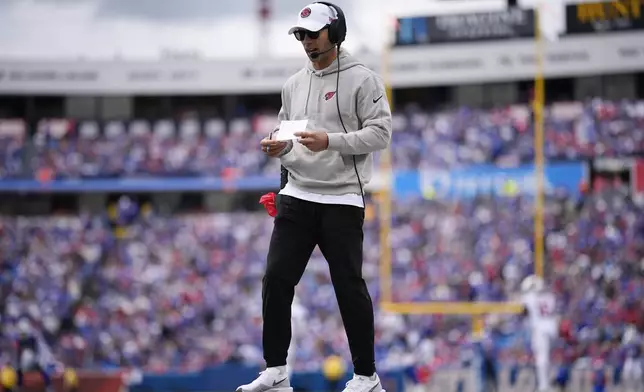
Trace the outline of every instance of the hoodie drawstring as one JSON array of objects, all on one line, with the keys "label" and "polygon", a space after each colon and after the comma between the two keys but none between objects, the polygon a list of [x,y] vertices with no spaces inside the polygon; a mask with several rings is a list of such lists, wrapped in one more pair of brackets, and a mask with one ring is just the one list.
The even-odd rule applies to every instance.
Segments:
[{"label": "hoodie drawstring", "polygon": [[308,88],[307,97],[306,101],[304,114],[308,116],[308,106],[310,95],[312,83],[312,78],[313,74],[311,73],[309,73],[309,84]]}]

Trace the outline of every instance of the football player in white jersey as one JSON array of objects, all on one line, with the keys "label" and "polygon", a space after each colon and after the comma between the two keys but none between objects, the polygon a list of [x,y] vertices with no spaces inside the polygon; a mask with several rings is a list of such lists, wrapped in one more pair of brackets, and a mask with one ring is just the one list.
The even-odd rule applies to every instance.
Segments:
[{"label": "football player in white jersey", "polygon": [[553,340],[557,337],[559,320],[556,311],[556,298],[553,293],[547,291],[543,282],[540,278],[534,275],[530,275],[524,279],[521,285],[522,297],[522,301],[529,319],[531,342],[531,346],[535,361],[538,391],[542,392],[550,390],[550,380],[549,376],[550,366],[550,351]]}]

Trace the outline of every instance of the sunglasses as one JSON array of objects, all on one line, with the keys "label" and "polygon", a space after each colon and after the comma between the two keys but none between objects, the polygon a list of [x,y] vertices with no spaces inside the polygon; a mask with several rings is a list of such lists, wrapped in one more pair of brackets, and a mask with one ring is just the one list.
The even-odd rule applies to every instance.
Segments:
[{"label": "sunglasses", "polygon": [[316,39],[319,38],[320,33],[323,29],[319,31],[311,31],[300,29],[302,30],[296,30],[294,33],[295,38],[299,41],[303,41],[307,36],[312,39]]}]

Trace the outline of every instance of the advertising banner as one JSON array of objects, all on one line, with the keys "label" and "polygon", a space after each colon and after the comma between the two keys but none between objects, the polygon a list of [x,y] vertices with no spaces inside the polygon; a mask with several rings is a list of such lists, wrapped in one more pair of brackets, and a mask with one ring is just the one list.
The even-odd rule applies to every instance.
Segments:
[{"label": "advertising banner", "polygon": [[[77,372],[78,378],[78,388],[77,392],[119,392],[123,391],[124,381],[120,371],[86,371],[80,370]],[[25,386],[21,392],[40,392],[44,390],[44,386],[40,374],[34,372],[25,373]],[[63,379],[61,375],[56,375],[52,381],[55,392],[65,392],[69,389],[65,388]],[[5,392],[1,387],[0,392]]]},{"label": "advertising banner", "polygon": [[[180,62],[154,61],[143,62],[125,61],[0,61],[0,94],[14,95],[141,95],[214,94],[279,93],[287,79],[305,65],[303,58],[269,59],[260,62],[253,60],[188,60]],[[534,41],[530,39],[498,40],[483,45],[471,38],[473,34],[481,39],[490,33],[475,32],[458,45],[412,45],[413,40],[430,42],[437,35],[440,39],[463,35],[459,31],[464,20],[441,17],[439,33],[417,21],[411,22],[421,33],[408,44],[392,51],[389,66],[392,88],[400,88],[526,80],[534,78],[538,63]],[[544,77],[549,78],[576,77],[587,75],[639,72],[644,69],[644,34],[623,32],[611,34],[575,35],[547,44],[543,57]],[[382,71],[382,57],[378,54],[362,54],[358,57],[366,66],[377,72]],[[512,27],[520,35],[527,31],[516,23]]]},{"label": "advertising banner", "polygon": [[[0,192],[66,193],[106,193],[115,192],[148,193],[171,191],[175,192],[244,191],[258,191],[279,189],[280,180],[279,175],[271,176],[251,176],[234,178],[208,177],[187,177],[175,178],[165,177],[143,178],[115,178],[71,179],[50,179],[49,172],[37,179],[0,179]],[[385,178],[376,171],[371,181],[365,188],[365,192],[373,192],[383,187]]]},{"label": "advertising banner", "polygon": [[398,19],[398,26],[395,45],[399,46],[479,41],[491,41],[533,37],[535,33],[534,24],[534,10],[511,9],[503,11],[421,17],[402,18]]},{"label": "advertising banner", "polygon": [[606,2],[599,2],[572,4],[566,5],[566,34],[581,34],[598,33],[615,32],[644,29],[644,21],[642,13],[644,6],[644,1],[640,0],[614,0]]},{"label": "advertising banner", "polygon": [[[536,187],[536,179],[532,165],[526,165],[516,168],[500,168],[490,165],[482,165],[448,171],[403,171],[394,173],[393,190],[397,196],[456,197],[472,197],[481,193],[502,195],[514,192],[525,194],[534,194]],[[0,181],[0,192],[36,192],[51,193],[60,192],[71,193],[94,192],[140,192],[145,193],[173,191],[180,192],[223,191],[251,191],[277,189],[279,185],[279,176],[251,176],[230,179],[216,178],[162,178],[78,179],[43,181],[20,179],[6,179]],[[579,185],[586,177],[585,163],[574,163],[549,164],[545,169],[546,185],[547,190],[563,189],[573,195],[579,194]],[[373,191],[382,187],[381,173],[375,172],[372,185],[366,191]]]},{"label": "advertising banner", "polygon": [[[163,374],[146,374],[141,383],[130,387],[130,392],[168,392],[172,391],[193,392],[218,391],[231,391],[255,378],[260,369],[258,367],[233,364],[225,364],[205,369],[199,372],[178,374],[174,372],[170,372]],[[325,391],[330,389],[328,383],[321,371],[313,371],[309,372],[297,372],[292,375],[290,382],[294,390],[311,391]],[[401,370],[395,369],[380,373],[382,385],[389,392],[404,392],[404,376]],[[344,385],[352,375],[347,372],[339,384]]]},{"label": "advertising banner", "polygon": [[35,192],[52,193],[115,192],[151,193],[156,192],[174,191],[179,192],[236,191],[279,189],[279,176],[250,176],[236,179],[225,179],[217,177],[177,178],[166,178],[162,177],[148,178],[91,179],[66,179],[46,181],[19,179],[8,179],[0,180],[0,192]]},{"label": "advertising banner", "polygon": [[[436,198],[469,198],[484,194],[497,196],[532,195],[536,194],[537,184],[535,171],[533,165],[525,165],[515,168],[501,168],[491,165],[481,165],[448,171],[430,171],[401,173],[396,177],[395,186],[396,195],[402,197],[409,197],[422,196],[429,199]],[[545,190],[547,193],[562,190],[573,196],[578,196],[580,192],[579,186],[586,178],[586,168],[583,162],[548,164],[544,171]]]}]

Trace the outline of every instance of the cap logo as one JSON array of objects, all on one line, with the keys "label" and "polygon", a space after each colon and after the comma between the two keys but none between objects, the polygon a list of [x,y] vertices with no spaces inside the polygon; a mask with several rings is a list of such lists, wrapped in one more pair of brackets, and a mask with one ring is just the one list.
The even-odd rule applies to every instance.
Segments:
[{"label": "cap logo", "polygon": [[305,18],[311,15],[311,10],[308,6],[301,11],[300,16],[301,18]]}]

